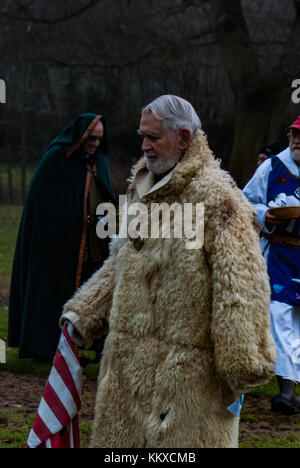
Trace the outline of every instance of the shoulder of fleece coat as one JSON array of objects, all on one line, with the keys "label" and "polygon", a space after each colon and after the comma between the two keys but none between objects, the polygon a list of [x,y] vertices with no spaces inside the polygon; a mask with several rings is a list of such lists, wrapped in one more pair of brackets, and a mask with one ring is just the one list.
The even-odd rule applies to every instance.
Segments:
[{"label": "shoulder of fleece coat", "polygon": [[225,222],[236,215],[250,221],[255,230],[259,230],[255,211],[252,206],[229,173],[221,169],[219,160],[215,158],[208,145],[206,136],[203,132],[199,132],[196,136],[181,167],[178,164],[177,178],[187,178],[192,176],[189,182],[185,187],[184,199],[188,200],[192,199],[196,201],[204,203],[207,216],[215,216],[217,212],[220,214],[220,221]]},{"label": "shoulder of fleece coat", "polygon": [[259,240],[259,225],[257,221],[255,211],[250,203],[228,173],[220,168],[207,166],[203,170],[194,180],[193,184],[199,198],[204,203],[205,221],[205,242],[207,250],[214,244],[216,235],[219,233],[224,237],[226,235],[238,238],[246,235],[253,244],[247,248],[255,250],[255,254],[259,260],[261,256]]}]

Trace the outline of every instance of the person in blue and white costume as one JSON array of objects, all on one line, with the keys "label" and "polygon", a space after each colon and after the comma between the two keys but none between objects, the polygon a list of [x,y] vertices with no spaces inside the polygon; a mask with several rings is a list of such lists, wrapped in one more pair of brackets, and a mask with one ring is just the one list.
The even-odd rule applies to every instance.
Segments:
[{"label": "person in blue and white costume", "polygon": [[282,220],[273,215],[269,211],[271,207],[282,206],[300,206],[300,115],[289,129],[290,146],[277,155],[270,158],[260,165],[252,178],[242,191],[255,208],[262,233],[261,242],[262,251],[267,262],[272,292],[270,312],[272,332],[276,345],[278,359],[275,370],[280,390],[280,394],[271,399],[271,407],[273,411],[288,414],[298,414],[300,410],[300,399],[295,393],[295,385],[300,384],[300,218],[296,219]]}]

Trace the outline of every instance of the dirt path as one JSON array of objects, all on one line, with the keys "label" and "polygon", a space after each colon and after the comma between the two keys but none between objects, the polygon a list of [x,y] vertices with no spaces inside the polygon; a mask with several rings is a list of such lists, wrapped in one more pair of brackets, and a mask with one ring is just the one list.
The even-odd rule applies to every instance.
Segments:
[{"label": "dirt path", "polygon": [[271,411],[270,398],[265,396],[255,397],[250,394],[245,396],[245,400],[241,416],[239,442],[244,442],[254,437],[261,437],[280,438],[285,436],[294,435],[300,436],[300,415],[288,416],[276,414]]},{"label": "dirt path", "polygon": [[[35,412],[39,404],[46,382],[47,376],[15,374],[4,370],[0,370],[0,410],[5,409],[22,409],[27,412]],[[82,417],[89,419],[93,418],[94,403],[97,381],[85,380],[84,383],[84,393],[83,404],[81,412]]]}]

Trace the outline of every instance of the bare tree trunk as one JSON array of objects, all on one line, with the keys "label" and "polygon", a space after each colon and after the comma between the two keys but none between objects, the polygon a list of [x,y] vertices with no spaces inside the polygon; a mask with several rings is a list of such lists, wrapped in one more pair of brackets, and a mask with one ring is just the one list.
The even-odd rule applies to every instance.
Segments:
[{"label": "bare tree trunk", "polygon": [[26,130],[26,119],[24,107],[23,106],[21,113],[21,117],[20,121],[21,125],[21,153],[22,151],[21,159],[21,199],[23,205],[24,203],[26,198],[27,190],[26,183],[27,161],[27,151]]},{"label": "bare tree trunk", "polygon": [[241,97],[235,119],[235,136],[229,166],[229,171],[240,187],[243,187],[248,180],[250,175],[254,172],[257,166],[256,163],[259,149],[271,141],[279,138],[280,130],[280,123],[286,107],[287,97],[290,88],[281,90],[275,89],[260,93],[256,92],[255,96],[249,100],[246,95]]},{"label": "bare tree trunk", "polygon": [[26,177],[27,169],[26,164],[24,165],[22,165],[22,175],[21,173],[22,181],[22,204],[26,203],[25,202],[26,197],[27,193],[26,181]]},{"label": "bare tree trunk", "polygon": [[3,187],[2,182],[3,184],[2,179],[2,172],[0,168],[0,202],[1,204],[4,200],[3,199]]},{"label": "bare tree trunk", "polygon": [[214,17],[224,16],[225,20],[223,25],[216,30],[217,41],[221,50],[235,101],[235,135],[229,165],[229,171],[238,184],[242,187],[256,167],[256,161],[259,149],[270,141],[279,137],[281,123],[288,101],[288,93],[286,76],[280,72],[272,75],[268,69],[260,69],[257,55],[254,51],[253,46],[243,14],[241,0],[233,0],[229,2],[225,0],[214,0]]},{"label": "bare tree trunk", "polygon": [[7,149],[7,170],[8,192],[8,203],[14,204],[13,180],[12,163],[12,154],[10,137],[9,122],[9,118],[6,119],[5,132],[5,139],[6,143],[5,146]]},{"label": "bare tree trunk", "polygon": [[13,178],[12,167],[10,153],[9,151],[8,158],[8,163],[7,167],[8,173],[8,200],[10,204],[14,204],[14,199],[13,182]]},{"label": "bare tree trunk", "polygon": [[290,90],[288,78],[292,79],[297,76],[298,64],[294,69],[288,64],[299,63],[292,59],[296,57],[295,45],[300,32],[300,0],[294,0],[296,14],[294,22],[282,52],[282,56],[280,61],[283,65],[284,74],[279,73],[266,79],[262,72],[258,73],[256,79],[248,80],[244,76],[244,83],[238,83],[235,92],[237,103],[237,112],[235,118],[235,138],[231,155],[229,169],[232,175],[242,187],[246,183],[250,173],[254,171],[256,167],[255,161],[257,157],[259,149],[271,141],[279,138],[280,134],[282,117],[285,112],[288,101],[290,98]]}]

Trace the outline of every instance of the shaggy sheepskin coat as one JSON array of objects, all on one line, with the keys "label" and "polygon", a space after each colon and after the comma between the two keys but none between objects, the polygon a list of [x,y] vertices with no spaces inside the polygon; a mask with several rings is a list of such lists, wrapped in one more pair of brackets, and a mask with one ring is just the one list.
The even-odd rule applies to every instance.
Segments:
[{"label": "shaggy sheepskin coat", "polygon": [[267,382],[274,373],[275,347],[270,333],[269,314],[270,291],[265,262],[260,252],[258,233],[255,226],[253,209],[227,173],[221,170],[208,146],[205,134],[200,130],[193,138],[189,148],[168,179],[155,190],[150,190],[154,183],[152,173],[148,172],[144,157],[137,164],[130,182],[129,193],[132,201],[141,201],[150,208],[151,203],[203,203],[205,208],[204,247],[194,250],[186,249],[186,238],[154,239],[146,238],[140,245],[129,238],[116,240],[112,243],[110,256],[103,266],[74,296],[65,306],[61,323],[67,319],[72,322],[78,335],[78,343],[90,346],[94,338],[108,332],[101,363],[91,447],[120,448],[218,448],[237,446],[239,420],[225,409],[242,393]]}]

